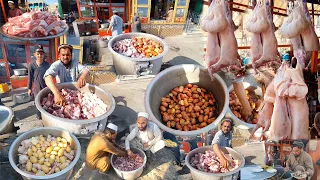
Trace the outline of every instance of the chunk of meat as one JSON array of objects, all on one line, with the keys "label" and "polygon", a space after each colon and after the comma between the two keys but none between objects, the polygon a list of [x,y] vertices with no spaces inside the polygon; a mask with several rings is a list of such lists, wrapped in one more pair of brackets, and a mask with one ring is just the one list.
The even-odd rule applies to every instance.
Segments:
[{"label": "chunk of meat", "polygon": [[269,26],[266,18],[264,15],[266,13],[262,12],[266,10],[263,8],[264,4],[262,1],[258,1],[258,2],[254,8],[246,25],[246,27],[247,31],[248,31],[255,34],[259,34],[265,31],[268,27]]}]

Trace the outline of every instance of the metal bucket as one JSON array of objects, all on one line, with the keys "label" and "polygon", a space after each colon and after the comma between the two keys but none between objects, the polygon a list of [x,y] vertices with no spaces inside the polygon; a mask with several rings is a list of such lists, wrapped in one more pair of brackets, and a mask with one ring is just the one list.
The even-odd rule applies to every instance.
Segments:
[{"label": "metal bucket", "polygon": [[27,69],[13,69],[14,75],[19,76],[28,74],[27,73]]},{"label": "metal bucket", "polygon": [[[226,114],[226,118],[227,117],[231,119],[232,119],[236,127],[242,129],[251,129],[255,127],[256,125],[257,124],[253,124],[247,123],[240,119],[235,116],[232,112],[229,106],[228,105],[228,110]],[[257,86],[258,85],[247,83],[249,82],[244,82],[243,84],[245,89],[247,89],[255,92],[256,94],[257,95],[261,97],[262,95],[262,91],[261,87]],[[228,89],[228,90],[230,94],[233,90],[233,85],[231,85]]]},{"label": "metal bucket", "polygon": [[13,118],[13,112],[11,108],[4,106],[0,106],[0,134],[4,134],[13,132],[14,131]]},{"label": "metal bucket", "polygon": [[[125,33],[127,34],[122,34],[115,37],[110,40],[108,44],[108,47],[112,54],[113,60],[113,64],[118,75],[154,75],[159,74],[162,63],[163,56],[168,52],[168,46],[165,41],[158,37],[150,34],[142,33]],[[112,47],[117,41],[125,39],[130,39],[135,37],[141,37],[154,40],[154,41],[159,42],[164,49],[164,51],[159,55],[155,57],[149,58],[135,58],[127,57],[118,53],[114,51]]]},{"label": "metal bucket", "polygon": [[198,170],[191,166],[190,163],[191,158],[197,153],[203,153],[207,150],[212,150],[212,146],[203,146],[205,147],[200,147],[189,152],[187,156],[186,157],[185,162],[187,166],[190,170],[193,180],[228,180],[237,180],[240,173],[239,172],[244,165],[245,165],[245,161],[244,157],[237,152],[231,148],[226,147],[221,149],[224,153],[228,153],[232,156],[234,160],[239,160],[239,162],[240,166],[236,169],[230,172],[224,173],[209,173],[201,171]]},{"label": "metal bucket", "polygon": [[[146,90],[145,95],[145,107],[150,116],[150,119],[158,125],[163,130],[175,135],[182,136],[193,136],[201,134],[213,129],[216,127],[226,114],[228,108],[229,98],[227,87],[222,78],[218,75],[214,74],[212,80],[206,68],[202,66],[190,64],[185,65],[177,65],[169,68],[165,70],[160,73],[151,81]],[[203,128],[199,130],[187,131],[182,131],[169,128],[161,122],[161,116],[159,108],[161,102],[161,98],[166,96],[172,89],[178,86],[188,84],[186,83],[196,84],[201,87],[202,87],[211,92],[212,92],[216,99],[218,104],[219,115],[214,122]]]},{"label": "metal bucket", "polygon": [[[10,147],[9,152],[9,161],[14,170],[18,172],[25,180],[42,179],[53,180],[57,180],[68,179],[71,175],[74,167],[78,161],[80,157],[81,152],[81,148],[80,144],[78,140],[74,135],[67,131],[59,128],[37,128],[22,134],[14,141]],[[67,141],[71,143],[71,148],[75,150],[75,155],[74,160],[70,163],[71,164],[61,171],[60,172],[45,176],[41,176],[33,175],[24,171],[23,171],[17,167],[18,157],[18,148],[23,140],[31,138],[31,137],[40,135],[41,134],[46,135],[50,134],[54,136],[60,136],[67,139]]]},{"label": "metal bucket", "polygon": [[108,92],[102,89],[97,86],[89,84],[82,88],[77,88],[77,83],[73,82],[74,83],[67,83],[55,84],[59,90],[63,88],[67,88],[77,90],[81,92],[90,92],[96,94],[107,106],[107,112],[100,116],[92,119],[80,120],[75,120],[63,118],[58,117],[51,114],[42,108],[40,100],[46,96],[52,91],[47,87],[41,90],[38,94],[35,99],[35,103],[37,108],[41,113],[41,115],[44,126],[51,127],[57,127],[65,129],[75,134],[86,134],[94,132],[98,130],[104,130],[106,125],[108,116],[114,111],[115,107],[115,101],[112,95]]},{"label": "metal bucket", "polygon": [[135,170],[131,171],[122,171],[116,168],[114,164],[115,155],[113,154],[112,153],[111,160],[111,165],[114,169],[119,177],[126,180],[132,180],[138,178],[143,172],[143,168],[144,170],[147,160],[147,158],[144,152],[140,149],[135,148],[131,148],[131,150],[135,153],[139,153],[144,159],[142,166]]}]

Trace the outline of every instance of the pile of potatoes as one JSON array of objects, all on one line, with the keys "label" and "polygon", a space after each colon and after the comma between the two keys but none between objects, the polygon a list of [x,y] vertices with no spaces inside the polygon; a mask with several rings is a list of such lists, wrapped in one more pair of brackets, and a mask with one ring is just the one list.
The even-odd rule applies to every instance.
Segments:
[{"label": "pile of potatoes", "polygon": [[217,104],[214,95],[210,92],[205,89],[192,84],[187,84],[184,86],[179,86],[174,88],[167,96],[162,98],[161,103],[160,110],[162,117],[162,121],[167,127],[182,131],[188,131],[197,130],[207,126],[213,122],[218,115]]},{"label": "pile of potatoes", "polygon": [[252,110],[252,115],[251,117],[247,117],[241,113],[242,106],[234,90],[233,92],[229,93],[230,97],[229,106],[233,114],[238,118],[243,121],[248,123],[255,124],[258,122],[258,111],[257,111],[262,101],[260,96],[256,95],[254,91],[245,90],[249,103],[253,111]]},{"label": "pile of potatoes", "polygon": [[22,141],[18,149],[19,163],[17,166],[22,170],[30,173],[36,175],[43,176],[52,174],[61,171],[70,165],[70,164],[74,158],[74,150],[70,147],[70,143],[64,138],[60,137],[55,137],[50,135],[46,136],[41,135],[33,137],[29,139]]},{"label": "pile of potatoes", "polygon": [[160,54],[164,51],[163,47],[161,46],[159,42],[156,42],[153,40],[140,37],[135,37],[132,42],[134,47],[137,49],[138,53],[143,54],[144,54],[146,58],[154,57],[159,55]]}]

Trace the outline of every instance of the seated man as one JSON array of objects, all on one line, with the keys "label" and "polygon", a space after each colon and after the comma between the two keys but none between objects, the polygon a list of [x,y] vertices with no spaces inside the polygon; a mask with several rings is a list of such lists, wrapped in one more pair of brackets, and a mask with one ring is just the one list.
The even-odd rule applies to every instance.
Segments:
[{"label": "seated man", "polygon": [[231,147],[232,145],[232,132],[233,124],[232,120],[228,119],[224,119],[221,123],[221,130],[216,133],[213,140],[212,139],[213,151],[216,153],[220,160],[221,165],[225,168],[228,168],[229,164],[229,163],[223,152],[221,151],[220,147]]},{"label": "seated man", "polygon": [[286,162],[285,172],[289,171],[287,170],[291,170],[294,172],[300,171],[301,172],[306,172],[306,173],[308,176],[307,180],[308,179],[309,179],[313,176],[314,172],[314,169],[311,156],[306,152],[303,149],[304,145],[303,142],[299,141],[294,141],[292,146],[292,150]]},{"label": "seated man", "polygon": [[138,112],[138,117],[136,122],[136,126],[130,133],[127,137],[125,141],[125,147],[129,156],[133,156],[133,153],[130,149],[130,141],[132,141],[136,136],[143,144],[143,149],[144,151],[151,150],[152,154],[163,148],[165,145],[164,141],[162,139],[162,134],[160,130],[156,124],[148,121],[149,116],[148,114],[144,112],[140,112],[139,114]]},{"label": "seated man", "polygon": [[89,167],[95,169],[99,170],[99,172],[106,172],[110,167],[110,160],[111,154],[113,154],[119,156],[126,156],[127,154],[125,150],[120,147],[116,145],[114,141],[117,135],[117,132],[118,128],[115,124],[109,123],[106,128],[105,133],[99,132],[96,133],[91,139],[86,152],[86,161]]}]

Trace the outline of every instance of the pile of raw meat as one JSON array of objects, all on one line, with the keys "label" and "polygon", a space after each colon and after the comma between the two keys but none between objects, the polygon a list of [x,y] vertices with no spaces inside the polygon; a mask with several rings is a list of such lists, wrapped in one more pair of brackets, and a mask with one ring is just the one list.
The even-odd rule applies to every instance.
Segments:
[{"label": "pile of raw meat", "polygon": [[103,114],[107,111],[107,105],[99,98],[98,98],[96,94],[90,93],[82,93],[76,90],[73,90],[65,88],[60,91],[61,95],[65,98],[66,102],[65,106],[60,107],[54,104],[54,98],[53,94],[49,93],[47,97],[45,97],[41,100],[41,104],[42,106],[45,110],[53,115],[63,118],[74,119],[76,120],[81,119],[91,119],[99,116]]},{"label": "pile of raw meat", "polygon": [[66,21],[61,21],[58,16],[52,13],[48,12],[34,11],[36,12],[31,12],[22,14],[21,16],[17,16],[12,18],[9,18],[7,23],[2,27],[4,32],[5,33],[12,36],[24,37],[28,37],[32,38],[37,37],[42,37],[55,35],[60,33],[66,29],[68,25],[64,22]]},{"label": "pile of raw meat", "polygon": [[225,158],[227,158],[229,162],[229,166],[227,170],[220,165],[219,158],[212,150],[206,150],[204,154],[202,153],[196,153],[192,158],[191,156],[190,165],[198,170],[205,172],[212,173],[224,173],[232,171],[238,168],[239,166],[238,160],[233,160],[231,156],[227,157]]},{"label": "pile of raw meat", "polygon": [[139,154],[135,154],[135,156],[134,158],[130,157],[126,156],[128,157],[115,156],[114,164],[115,168],[116,168],[122,171],[132,171],[137,169],[143,165],[143,161],[144,161],[143,157]]},{"label": "pile of raw meat", "polygon": [[137,58],[148,58],[157,56],[163,52],[163,48],[160,44],[160,43],[153,41],[153,40],[140,37],[136,37],[132,39],[125,39],[118,41],[114,44],[112,48],[117,52],[128,57]]}]

